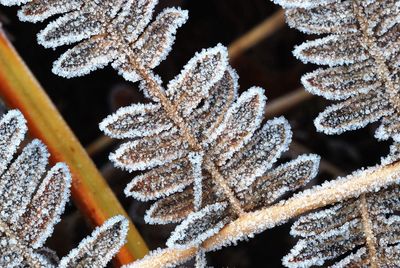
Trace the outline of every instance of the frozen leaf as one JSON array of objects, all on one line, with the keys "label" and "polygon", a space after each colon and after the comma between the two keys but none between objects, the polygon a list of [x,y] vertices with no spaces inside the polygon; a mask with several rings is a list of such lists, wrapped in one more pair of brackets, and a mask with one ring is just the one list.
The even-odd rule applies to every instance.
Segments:
[{"label": "frozen leaf", "polygon": [[302,82],[306,90],[315,95],[318,95],[330,100],[342,100],[361,94],[365,94],[372,90],[378,90],[382,87],[382,83],[379,79],[378,75],[375,72],[374,62],[370,61],[364,62],[348,66],[347,65],[325,69],[318,69],[315,71],[307,74],[302,77]]},{"label": "frozen leaf", "polygon": [[22,114],[17,110],[11,110],[1,118],[0,123],[0,175],[4,172],[16,151],[20,143],[23,139],[27,131],[26,122]]},{"label": "frozen leaf", "polygon": [[[192,187],[189,187],[184,190],[170,195],[154,203],[146,213],[145,219],[147,223],[155,224],[159,224],[174,223],[179,222],[186,218],[189,214],[195,211],[194,206],[194,191]],[[215,191],[211,178],[203,180],[202,189],[202,207],[217,202],[225,201],[224,198]]]},{"label": "frozen leaf", "polygon": [[209,91],[209,96],[203,100],[204,104],[196,108],[190,116],[187,122],[190,126],[191,130],[195,133],[199,140],[206,143],[209,136],[216,131],[217,127],[223,122],[226,113],[229,108],[237,97],[238,85],[238,76],[232,68],[228,67],[223,77],[218,82],[213,85]]},{"label": "frozen leaf", "polygon": [[133,58],[142,63],[142,66],[148,68],[154,68],[159,65],[162,60],[164,60],[171,50],[172,45],[175,40],[175,34],[178,28],[182,26],[186,21],[188,17],[187,11],[184,11],[180,9],[172,8],[168,8],[158,15],[154,22],[150,24],[137,41],[133,44],[128,56],[120,58],[113,63],[113,67],[123,75],[125,79],[135,83],[140,77],[136,72],[134,67],[130,63],[129,58]]},{"label": "frozen leaf", "polygon": [[311,8],[316,7],[320,5],[324,5],[332,3],[337,2],[337,0],[271,0],[274,2],[278,4],[283,6],[285,8]]},{"label": "frozen leaf", "polygon": [[86,267],[104,267],[119,250],[121,246],[125,243],[125,238],[128,231],[128,222],[123,216],[115,216],[107,221],[100,227],[96,228],[91,235],[83,240],[76,249],[72,250],[69,255],[61,259],[59,266],[59,268]]},{"label": "frozen leaf", "polygon": [[115,59],[118,53],[111,40],[98,37],[94,37],[85,41],[64,53],[53,65],[53,72],[63,77],[69,78],[86,75],[94,70],[105,67],[107,65],[114,59]]},{"label": "frozen leaf", "polygon": [[255,134],[249,142],[228,161],[221,170],[224,177],[227,178],[229,185],[237,192],[247,189],[253,182],[256,178],[264,174],[268,169],[272,168],[272,166],[280,156],[282,152],[286,151],[291,141],[292,132],[291,132],[289,123],[282,117],[280,117],[267,122],[259,132]]},{"label": "frozen leaf", "polygon": [[160,105],[150,104],[135,104],[130,106],[121,108],[115,113],[102,121],[99,126],[101,131],[114,138],[132,138],[149,136],[161,133],[161,132],[169,129],[173,126],[171,120],[168,119]]},{"label": "frozen leaf", "polygon": [[245,210],[249,211],[270,205],[284,194],[290,191],[294,191],[305,185],[317,175],[319,166],[320,157],[317,155],[301,155],[296,159],[281,165],[257,178],[248,188],[245,192],[240,193]]},{"label": "frozen leaf", "polygon": [[355,32],[357,29],[357,21],[353,12],[352,1],[344,1],[340,2],[334,2],[331,4],[323,5],[310,9],[291,9],[287,11],[286,15],[287,22],[290,26],[295,27],[303,32],[311,34],[336,33],[344,33]]},{"label": "frozen leaf", "polygon": [[190,175],[190,164],[188,160],[184,158],[151,170],[144,174],[135,177],[127,186],[125,190],[125,195],[134,197],[139,200],[146,201],[161,198],[183,190],[187,186],[193,182],[193,178]]},{"label": "frozen leaf", "polygon": [[225,224],[226,220],[225,210],[227,207],[227,203],[216,203],[205,207],[201,210],[193,213],[188,216],[175,230],[171,235],[167,242],[167,246],[171,247],[182,248],[192,246],[196,246],[200,244],[206,239],[218,232]]},{"label": "frozen leaf", "polygon": [[370,123],[377,121],[384,116],[389,115],[393,112],[388,100],[380,98],[375,91],[366,94],[362,94],[345,101],[341,103],[330,106],[315,119],[315,125],[318,130],[327,134],[340,134],[346,131],[358,129],[363,127]]},{"label": "frozen leaf", "polygon": [[187,143],[181,139],[176,131],[164,133],[158,136],[147,137],[123,144],[117,151],[110,156],[110,160],[120,167],[130,171],[139,170],[143,170],[158,166],[167,164],[177,159],[184,157],[187,153]]},{"label": "frozen leaf", "polygon": [[240,150],[250,139],[257,128],[260,126],[264,112],[266,99],[264,95],[264,90],[260,88],[254,87],[243,93],[227,112],[225,120],[214,134],[215,136],[210,137],[211,140],[215,139],[215,143],[219,145],[215,147],[215,152],[213,152],[216,156],[218,165],[223,165],[235,152]]},{"label": "frozen leaf", "polygon": [[227,67],[228,61],[227,49],[221,45],[215,47],[210,49],[206,49],[196,54],[185,66],[179,75],[173,80],[168,83],[166,94],[178,108],[181,113],[185,116],[189,114],[201,101],[209,95],[209,91],[212,86],[223,77],[224,74]]},{"label": "frozen leaf", "polygon": [[60,220],[60,216],[63,212],[64,208],[69,196],[69,189],[71,182],[70,174],[67,166],[63,163],[59,163],[50,170],[36,192],[23,215],[19,219],[19,224],[17,227],[19,236],[35,248],[41,247],[46,239],[53,232],[53,227]]},{"label": "frozen leaf", "polygon": [[367,52],[361,44],[360,39],[361,37],[357,34],[349,34],[347,35],[330,35],[330,36],[315,40],[306,42],[294,49],[294,55],[301,60],[306,63],[310,62],[315,64],[332,66],[357,63],[368,59]]},{"label": "frozen leaf", "polygon": [[1,176],[0,185],[0,217],[2,221],[9,223],[16,222],[21,215],[25,212],[28,205],[31,201],[32,195],[38,185],[47,165],[49,155],[45,146],[38,140],[34,140],[28,145],[10,166],[6,172]]},{"label": "frozen leaf", "polygon": [[82,0],[36,0],[28,3],[21,7],[18,13],[18,17],[19,17],[21,21],[37,22],[42,21],[54,15],[65,13],[74,10],[78,9],[83,4]]}]

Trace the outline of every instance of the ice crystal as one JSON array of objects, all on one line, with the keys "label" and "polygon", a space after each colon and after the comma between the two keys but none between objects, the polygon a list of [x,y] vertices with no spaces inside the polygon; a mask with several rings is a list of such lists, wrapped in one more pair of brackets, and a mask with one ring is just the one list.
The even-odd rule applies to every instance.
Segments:
[{"label": "ice crystal", "polygon": [[134,82],[141,79],[138,69],[151,70],[160,64],[167,56],[175,39],[175,33],[186,21],[188,16],[187,12],[178,8],[166,8],[151,22],[154,8],[158,2],[157,0],[119,0],[115,1],[107,0],[102,1],[62,0],[1,0],[0,3],[4,5],[19,5],[24,4],[18,14],[21,20],[35,22],[42,21],[54,15],[62,15],[48,24],[38,35],[38,42],[45,47],[53,48],[78,42],[80,43],[67,51],[54,63],[53,72],[64,77],[74,77],[84,75],[110,64],[126,79]]},{"label": "ice crystal", "polygon": [[[400,218],[398,214],[400,210],[399,196],[400,192],[399,184],[389,185],[382,189],[361,195],[356,198],[342,202],[329,208],[300,217],[292,227],[291,234],[302,237],[288,255],[283,258],[284,265],[288,267],[303,267],[322,266],[328,262],[333,265],[329,267],[400,267],[400,238],[399,234],[400,224]],[[370,172],[384,165],[390,164],[399,159],[398,150],[399,145],[395,144],[392,148],[390,155],[382,160],[382,164],[362,172]]]},{"label": "ice crystal", "polygon": [[[168,84],[164,94],[165,100],[156,104],[135,104],[119,110],[105,119],[99,126],[109,136],[120,139],[131,139],[120,146],[110,157],[116,166],[132,171],[144,171],[144,173],[135,177],[125,190],[126,195],[145,201],[157,200],[146,213],[145,220],[152,224],[180,223],[167,242],[168,247],[184,248],[194,246],[198,247],[197,266],[204,266],[204,253],[201,247],[202,242],[216,233],[228,223],[247,213],[273,204],[285,193],[295,190],[304,185],[316,175],[320,158],[315,155],[304,155],[286,164],[281,165],[274,169],[274,164],[282,153],[288,149],[292,134],[288,122],[282,117],[262,123],[266,100],[263,89],[254,86],[238,96],[238,78],[235,72],[228,64],[227,51],[223,46],[219,45],[213,48],[204,50],[196,54],[185,66],[180,74]],[[141,86],[144,90],[150,86],[145,80]]]},{"label": "ice crystal", "polygon": [[119,217],[114,218],[94,232],[91,238],[84,240],[78,248],[71,252],[69,256],[62,259],[60,265],[56,255],[50,250],[44,247],[45,240],[52,234],[54,225],[58,223],[70,193],[71,176],[68,167],[63,163],[57,163],[45,175],[49,154],[44,144],[38,140],[34,140],[27,145],[18,156],[14,156],[27,131],[26,122],[22,114],[16,110],[11,110],[0,119],[0,246],[0,267],[75,267],[79,264],[83,264],[87,267],[104,267],[116,252],[121,247],[126,235],[127,221]]},{"label": "ice crystal", "polygon": [[340,100],[342,101],[329,107],[315,119],[315,124],[318,130],[328,134],[338,134],[363,127],[370,123],[381,120],[381,125],[377,130],[375,136],[379,139],[393,138],[396,142],[400,140],[400,124],[398,119],[400,115],[400,99],[398,95],[400,87],[399,73],[400,45],[400,25],[399,21],[400,11],[400,2],[395,0],[373,0],[369,1],[355,0],[346,0],[342,1],[332,0],[317,1],[305,0],[272,0],[281,5],[286,9],[287,22],[290,26],[308,34],[328,34],[328,36],[306,42],[295,48],[294,55],[304,62],[309,62],[321,65],[329,65],[327,69],[319,69],[303,76],[302,82],[307,91],[330,100]]}]

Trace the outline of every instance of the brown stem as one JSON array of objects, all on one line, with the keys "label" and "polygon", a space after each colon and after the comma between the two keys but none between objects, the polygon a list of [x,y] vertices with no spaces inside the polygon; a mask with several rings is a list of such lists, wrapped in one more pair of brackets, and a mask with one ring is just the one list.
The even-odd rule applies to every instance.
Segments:
[{"label": "brown stem", "polygon": [[363,230],[366,238],[366,242],[368,250],[368,254],[370,258],[370,267],[373,268],[378,268],[378,260],[376,246],[376,240],[372,227],[372,222],[369,216],[369,212],[367,199],[365,194],[362,194],[360,198],[361,203],[359,207],[362,220]]}]

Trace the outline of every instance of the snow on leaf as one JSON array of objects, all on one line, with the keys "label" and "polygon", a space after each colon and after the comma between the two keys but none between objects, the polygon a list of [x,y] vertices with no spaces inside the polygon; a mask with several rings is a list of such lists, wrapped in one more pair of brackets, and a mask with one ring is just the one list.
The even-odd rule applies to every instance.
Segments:
[{"label": "snow on leaf", "polygon": [[337,2],[337,0],[271,0],[274,2],[284,7],[285,8],[311,8],[316,7],[320,5],[324,5],[332,3]]},{"label": "snow on leaf", "polygon": [[335,66],[340,65],[357,63],[368,59],[367,52],[362,46],[360,40],[361,37],[357,34],[349,34],[345,35],[332,35],[316,40],[306,42],[301,45],[296,47],[293,53],[296,57],[305,63],[315,63],[313,64]]},{"label": "snow on leaf", "polygon": [[52,71],[58,75],[68,78],[86,75],[94,70],[104,67],[117,57],[117,50],[113,47],[112,40],[96,37],[91,38],[91,39],[84,41],[73,48],[65,52],[59,59],[54,62]]},{"label": "snow on leaf", "polygon": [[286,19],[289,26],[294,27],[303,32],[310,34],[339,33],[344,33],[355,32],[357,29],[357,23],[354,13],[353,15],[352,2],[350,1],[345,1],[341,2],[336,2],[326,5],[321,5],[311,9],[292,9],[287,11],[286,15]]},{"label": "snow on leaf", "polygon": [[214,203],[216,204],[209,205],[200,210],[189,215],[174,231],[171,235],[167,242],[167,246],[175,248],[183,248],[187,247],[196,246],[219,231],[225,224],[227,218],[224,212],[227,207],[227,203]]},{"label": "snow on leaf", "polygon": [[215,132],[217,128],[223,121],[227,111],[237,97],[238,85],[238,74],[230,67],[228,67],[223,77],[210,88],[208,97],[204,99],[204,105],[195,109],[189,117],[187,121],[191,130],[193,131],[198,139],[204,143],[208,143],[208,137]]},{"label": "snow on leaf", "polygon": [[188,17],[187,12],[178,8],[167,8],[160,13],[152,24],[151,22],[154,9],[158,0],[116,0],[89,1],[75,0],[70,1],[62,0],[38,0],[22,1],[0,0],[2,5],[19,5],[24,4],[18,14],[19,18],[24,21],[39,22],[55,15],[61,15],[49,23],[38,35],[38,42],[45,47],[53,48],[74,43],[81,42],[67,51],[54,63],[53,72],[58,75],[69,78],[78,76],[82,76],[111,63],[119,72],[122,76],[128,80],[136,81],[141,79],[135,70],[140,69],[151,70],[157,66],[169,53],[174,42],[177,29],[185,23]]},{"label": "snow on leaf", "polygon": [[[400,53],[400,10],[398,1],[393,0],[381,1],[346,0],[342,1],[332,0],[317,1],[309,0],[273,0],[286,9],[288,25],[310,34],[329,34],[327,36],[303,43],[295,48],[294,55],[305,63],[309,62],[332,67],[325,70],[321,69],[305,75],[302,80],[305,89],[314,94],[319,95],[331,100],[349,100],[330,107],[315,121],[318,130],[328,134],[339,134],[343,132],[356,129],[378,120],[384,115],[381,126],[377,131],[375,136],[379,139],[385,139],[392,138],[396,141],[400,140],[400,125],[398,121],[400,110],[400,99],[398,95],[400,87],[399,71]],[[360,107],[365,107],[364,96],[373,90],[376,97],[371,110],[363,109],[363,118],[359,117]],[[372,115],[377,108],[383,111],[390,110],[393,116],[381,111],[377,116]],[[323,122],[327,115],[330,117],[325,127]]]},{"label": "snow on leaf", "polygon": [[81,241],[78,247],[70,252],[70,254],[60,260],[59,268],[76,267],[104,267],[119,250],[121,246],[125,243],[125,238],[128,231],[128,221],[122,216],[116,216],[106,221],[102,226],[95,229],[90,236]]}]

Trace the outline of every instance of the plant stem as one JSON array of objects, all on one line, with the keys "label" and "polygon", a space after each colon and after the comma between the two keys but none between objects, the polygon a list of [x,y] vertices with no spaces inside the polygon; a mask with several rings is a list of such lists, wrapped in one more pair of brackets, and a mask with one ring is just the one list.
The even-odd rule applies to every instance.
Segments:
[{"label": "plant stem", "polygon": [[[372,168],[350,175],[345,178],[326,183],[321,186],[316,186],[309,190],[304,191],[285,201],[269,207],[253,212],[247,213],[225,227],[219,233],[205,241],[201,246],[207,251],[230,245],[245,238],[284,223],[291,219],[319,208],[352,198],[358,197],[364,193],[374,191],[379,188],[399,182],[400,170],[400,161],[386,166],[376,168]],[[195,253],[195,248],[190,248],[182,250],[167,248],[132,264],[127,267],[131,268],[164,267],[170,264],[176,264],[193,257]]]},{"label": "plant stem", "polygon": [[[72,196],[76,204],[85,217],[94,225],[100,225],[109,218],[115,215],[127,215],[120,203],[98,170],[51,101],[0,29],[0,96],[10,107],[17,108],[23,113],[28,122],[30,133],[44,142],[47,146],[51,155],[51,163],[64,162],[70,167],[72,175]],[[127,243],[117,256],[117,263],[126,264],[137,258],[143,257],[148,251],[147,246],[131,222],[127,239]]]},{"label": "plant stem", "polygon": [[370,267],[373,268],[378,268],[378,257],[376,245],[376,239],[374,234],[372,225],[373,225],[369,215],[368,202],[365,194],[362,194],[360,198],[360,207],[359,205],[362,222],[363,230],[365,235],[369,258],[370,258]]}]

